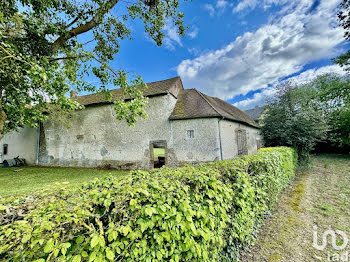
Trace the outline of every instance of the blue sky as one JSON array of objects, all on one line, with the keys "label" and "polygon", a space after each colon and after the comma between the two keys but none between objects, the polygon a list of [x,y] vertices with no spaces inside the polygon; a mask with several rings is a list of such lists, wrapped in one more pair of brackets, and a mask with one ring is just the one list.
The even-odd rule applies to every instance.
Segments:
[{"label": "blue sky", "polygon": [[130,24],[133,34],[134,41],[125,40],[122,42],[120,52],[112,63],[112,67],[117,69],[122,68],[129,72],[141,75],[147,83],[180,75],[186,89],[195,88],[210,95],[219,97],[243,109],[247,109],[263,104],[275,94],[275,87],[281,81],[291,78],[298,82],[308,81],[317,75],[328,72],[333,72],[343,74],[343,70],[332,64],[331,58],[343,52],[350,46],[344,41],[342,28],[338,26],[336,19],[336,11],[340,0],[216,0],[209,1],[195,0],[191,2],[182,2],[181,8],[185,15],[185,24],[190,27],[184,39],[176,35],[172,24],[167,25],[164,29],[166,36],[163,47],[159,47],[146,36],[141,23],[137,21]]}]

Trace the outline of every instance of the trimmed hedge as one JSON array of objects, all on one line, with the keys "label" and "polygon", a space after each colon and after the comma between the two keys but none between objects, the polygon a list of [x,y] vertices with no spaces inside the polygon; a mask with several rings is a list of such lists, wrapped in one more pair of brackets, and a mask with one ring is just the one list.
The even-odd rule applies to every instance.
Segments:
[{"label": "trimmed hedge", "polygon": [[258,153],[228,161],[223,161],[200,165],[196,167],[190,166],[176,169],[164,168],[154,171],[135,171],[122,178],[109,177],[93,181],[79,188],[72,188],[60,185],[54,190],[44,191],[34,197],[0,199],[0,258],[9,261],[144,261],[231,261],[236,258],[238,249],[243,245],[252,244],[254,240],[254,234],[265,215],[275,204],[279,194],[288,184],[293,177],[297,163],[296,153],[290,148],[281,147],[261,149]]}]

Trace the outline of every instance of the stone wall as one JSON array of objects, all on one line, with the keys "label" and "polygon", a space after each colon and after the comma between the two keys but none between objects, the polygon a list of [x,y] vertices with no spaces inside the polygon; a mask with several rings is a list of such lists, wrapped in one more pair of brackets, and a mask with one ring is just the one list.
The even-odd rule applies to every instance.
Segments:
[{"label": "stone wall", "polygon": [[[215,118],[199,118],[201,119],[177,120],[173,120],[172,123],[173,136],[172,143],[174,145],[174,154],[179,165],[183,163],[193,163],[215,161],[220,159],[220,150],[218,130],[218,120]],[[187,132],[191,130],[193,131],[193,138],[189,137]]]},{"label": "stone wall", "polygon": [[256,152],[258,148],[258,141],[261,139],[260,134],[260,130],[249,126],[234,122],[226,120],[220,121],[221,133],[222,143],[223,159],[231,159],[238,156],[238,151],[237,130],[241,130],[245,131],[246,135],[246,142],[247,148],[246,148],[248,155]]},{"label": "stone wall", "polygon": [[[41,131],[39,163],[43,166],[71,166],[88,167],[105,166],[109,165],[115,168],[126,169],[148,169],[150,166],[150,142],[160,140],[169,141],[171,136],[171,130],[170,123],[168,119],[177,100],[171,95],[164,95],[150,98],[146,110],[150,119],[143,120],[139,120],[134,127],[129,127],[125,121],[116,120],[113,105],[107,105],[89,106],[79,112],[77,116],[72,123],[69,129],[63,127],[58,123],[51,121],[44,124]],[[169,143],[168,147],[169,165],[176,165],[170,161],[176,158],[172,156],[171,146]]]},{"label": "stone wall", "polygon": [[[168,120],[176,102],[176,98],[169,94],[150,98],[146,110],[150,118],[138,121],[134,127],[127,126],[126,122],[116,120],[113,105],[109,104],[92,106],[88,106],[83,110],[78,112],[69,129],[54,121],[48,121],[40,125],[39,165],[44,166],[99,167],[110,167],[122,169],[148,169],[153,167],[153,146],[166,145],[166,164],[171,167],[181,166],[186,163],[192,164],[220,160],[221,156],[220,149],[220,135],[223,159],[230,159],[238,156],[237,129],[245,132],[246,153],[250,154],[257,151],[260,135],[258,129],[230,121],[213,118],[203,118],[183,120]],[[8,144],[8,155],[2,156],[2,160],[18,156],[26,158],[29,164],[34,165],[36,160],[37,129],[26,128],[5,135],[1,142],[1,146]],[[219,124],[221,131],[219,136]]]}]

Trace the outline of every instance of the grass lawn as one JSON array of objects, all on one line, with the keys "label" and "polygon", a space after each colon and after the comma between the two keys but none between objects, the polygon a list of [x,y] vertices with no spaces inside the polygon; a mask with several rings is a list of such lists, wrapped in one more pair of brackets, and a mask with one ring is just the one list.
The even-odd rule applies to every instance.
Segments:
[{"label": "grass lawn", "polygon": [[[34,167],[22,167],[18,168],[0,168],[0,196],[14,195],[32,193],[57,182],[68,182],[73,185],[79,185],[94,179],[94,178],[101,177],[108,175],[121,176],[127,174],[129,171],[104,170],[77,168],[56,168]],[[17,173],[16,170],[20,170]]]},{"label": "grass lawn", "polygon": [[[349,251],[350,245],[340,252],[332,248],[330,237],[328,237],[328,246],[323,250],[318,250],[313,247],[313,240],[314,226],[317,226],[318,240],[319,246],[322,242],[322,236],[325,231],[330,229],[335,230],[341,230],[350,238],[350,155],[321,155],[312,157],[313,168],[298,174],[296,179],[286,191],[282,193],[281,197],[275,211],[271,215],[259,232],[256,245],[249,250],[242,252],[242,262],[255,262],[265,261],[269,262],[282,261],[301,261],[305,262],[312,261],[350,261],[348,260],[329,260],[328,255],[341,256],[345,251]],[[337,243],[339,246],[342,239],[340,235],[337,236]]]},{"label": "grass lawn", "polygon": [[158,159],[159,156],[163,156],[164,158],[165,154],[165,149],[163,148],[154,148],[154,159]]}]

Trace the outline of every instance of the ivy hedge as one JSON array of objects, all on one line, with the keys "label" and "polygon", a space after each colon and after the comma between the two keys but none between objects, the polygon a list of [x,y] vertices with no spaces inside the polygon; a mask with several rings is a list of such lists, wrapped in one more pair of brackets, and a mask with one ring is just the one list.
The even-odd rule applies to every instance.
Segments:
[{"label": "ivy hedge", "polygon": [[262,149],[253,155],[241,157],[236,159],[174,169],[164,168],[153,171],[134,171],[122,178],[107,177],[93,181],[78,188],[59,185],[56,189],[43,191],[34,196],[16,198],[12,197],[0,199],[0,261],[71,261],[75,262],[86,261],[231,261],[237,258],[238,249],[243,245],[252,244],[254,240],[254,234],[265,215],[275,204],[279,194],[293,178],[297,163],[296,153],[290,148],[280,147]]}]

